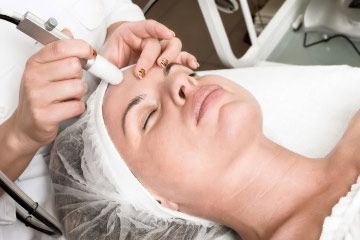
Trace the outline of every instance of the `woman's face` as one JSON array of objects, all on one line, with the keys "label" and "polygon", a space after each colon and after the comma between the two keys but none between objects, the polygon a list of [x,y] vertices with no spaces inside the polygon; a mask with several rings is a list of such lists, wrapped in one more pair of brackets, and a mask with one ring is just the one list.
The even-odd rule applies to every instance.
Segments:
[{"label": "woman's face", "polygon": [[103,108],[104,119],[111,138],[132,172],[147,189],[152,193],[177,203],[184,203],[188,201],[194,201],[202,195],[211,194],[213,183],[223,175],[231,165],[232,161],[248,146],[261,131],[261,114],[258,104],[251,94],[237,84],[219,76],[193,76],[193,71],[182,65],[169,65],[165,70],[158,67],[152,68],[143,80],[138,80],[132,75],[133,68],[124,72],[124,80],[120,85],[108,87]]}]

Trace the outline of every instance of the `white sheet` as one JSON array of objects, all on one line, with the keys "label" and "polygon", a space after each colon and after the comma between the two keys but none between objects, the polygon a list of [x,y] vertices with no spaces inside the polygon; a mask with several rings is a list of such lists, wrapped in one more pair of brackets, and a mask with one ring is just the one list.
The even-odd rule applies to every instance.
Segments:
[{"label": "white sheet", "polygon": [[231,69],[199,72],[199,74],[218,74],[233,80],[240,84],[251,92],[256,98],[262,107],[264,123],[264,132],[266,136],[289,149],[309,157],[323,157],[332,149],[341,137],[353,115],[360,109],[360,68],[356,68],[345,66],[270,66],[266,67]]}]

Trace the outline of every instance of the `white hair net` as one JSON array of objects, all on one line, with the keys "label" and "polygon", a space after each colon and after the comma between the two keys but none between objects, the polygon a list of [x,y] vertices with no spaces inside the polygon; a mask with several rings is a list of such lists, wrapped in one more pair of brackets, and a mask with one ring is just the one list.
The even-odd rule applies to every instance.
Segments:
[{"label": "white hair net", "polygon": [[103,98],[108,84],[102,82],[87,102],[87,109],[80,119],[61,133],[57,138],[53,146],[49,168],[55,192],[55,205],[67,239],[185,239],[238,239],[237,234],[230,229],[210,221],[194,217],[162,207],[140,183],[128,168],[113,144],[107,132],[102,115]]}]

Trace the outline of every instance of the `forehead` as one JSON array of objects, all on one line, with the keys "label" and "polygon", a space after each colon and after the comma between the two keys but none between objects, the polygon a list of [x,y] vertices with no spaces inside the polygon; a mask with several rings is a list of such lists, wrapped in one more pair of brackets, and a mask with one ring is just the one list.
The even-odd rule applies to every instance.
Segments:
[{"label": "forehead", "polygon": [[142,80],[135,77],[134,71],[134,67],[132,67],[127,69],[123,72],[124,76],[123,80],[120,84],[116,85],[109,85],[105,95],[104,104],[105,108],[109,104],[113,103],[117,103],[117,107],[124,108],[127,103],[122,101],[129,101],[136,96],[140,94],[145,94],[150,91],[160,82],[164,79],[164,74],[162,68],[158,67],[153,67]]},{"label": "forehead", "polygon": [[127,69],[123,72],[124,78],[122,82],[118,85],[109,85],[108,90],[108,92],[117,91],[121,92],[125,92],[125,93],[131,90],[141,89],[145,86],[150,84],[151,83],[153,84],[158,82],[163,79],[163,72],[161,68],[159,67],[155,67],[151,68],[144,78],[142,79],[135,77],[135,66],[132,67]]}]

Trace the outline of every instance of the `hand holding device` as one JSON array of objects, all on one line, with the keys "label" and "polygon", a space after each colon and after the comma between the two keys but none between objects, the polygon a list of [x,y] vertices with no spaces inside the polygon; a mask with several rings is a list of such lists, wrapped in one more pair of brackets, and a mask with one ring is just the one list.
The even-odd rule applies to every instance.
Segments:
[{"label": "hand holding device", "polygon": [[93,50],[87,43],[81,40],[69,39],[50,43],[35,54],[28,60],[23,75],[20,91],[19,105],[13,116],[16,127],[23,136],[21,139],[31,141],[24,141],[28,146],[37,145],[44,145],[50,143],[55,137],[58,131],[58,127],[61,122],[80,114],[85,110],[85,104],[81,99],[85,91],[82,79],[83,70],[80,59],[94,59]]},{"label": "hand holding device", "polygon": [[[39,42],[45,45],[58,40],[65,40],[70,38],[56,28],[57,22],[55,18],[50,18],[46,21],[39,18],[33,14],[29,12],[27,12],[17,25],[17,29],[18,29]],[[115,66],[108,61],[104,58],[99,55],[94,54],[94,58],[90,59],[81,59],[82,67],[85,70],[107,82],[111,84],[119,84],[123,77],[122,73],[119,68]]]}]

